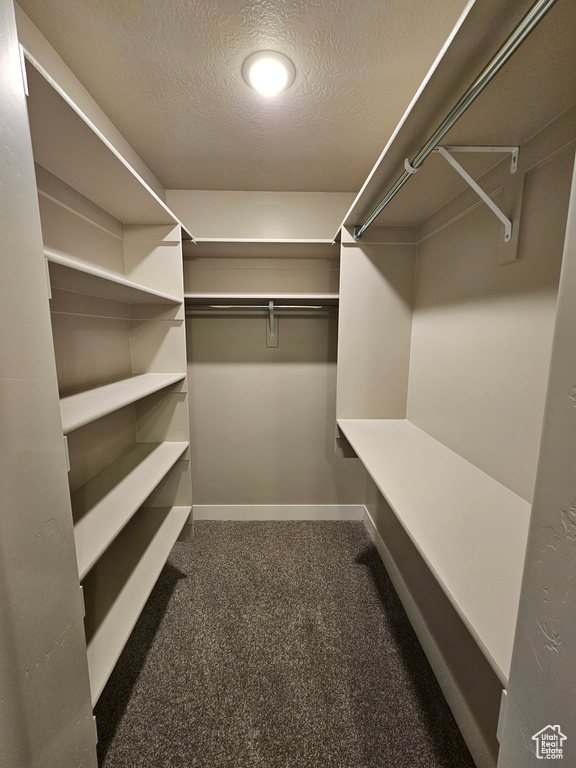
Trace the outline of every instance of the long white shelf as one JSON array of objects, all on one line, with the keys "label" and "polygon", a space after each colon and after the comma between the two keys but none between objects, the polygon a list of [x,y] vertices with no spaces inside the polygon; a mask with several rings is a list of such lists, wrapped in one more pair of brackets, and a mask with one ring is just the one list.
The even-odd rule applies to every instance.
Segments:
[{"label": "long white shelf", "polygon": [[162,479],[187,449],[189,442],[166,442],[162,443],[137,443],[71,494],[74,523],[74,535],[80,581],[84,578],[90,569]]},{"label": "long white shelf", "polygon": [[123,223],[144,224],[174,224],[186,229],[165,203],[72,100],[60,85],[56,83],[27,50],[27,75],[29,91],[28,108],[35,160],[40,165],[61,179]]},{"label": "long white shelf", "polygon": [[224,303],[227,301],[233,302],[267,301],[272,300],[276,301],[303,302],[309,303],[318,302],[334,304],[338,303],[339,298],[339,294],[335,293],[292,293],[270,292],[267,293],[259,292],[257,293],[185,293],[184,298],[188,301],[194,301],[198,303]]},{"label": "long white shelf", "polygon": [[49,264],[50,275],[52,287],[126,303],[145,304],[177,304],[181,302],[179,298],[136,283],[126,278],[94,266],[82,263],[72,258],[45,250],[45,256]]},{"label": "long white shelf", "polygon": [[509,675],[531,508],[529,503],[430,436],[406,420],[342,420],[337,423],[374,481],[504,684]]},{"label": "long white shelf", "polygon": [[153,393],[178,382],[185,378],[185,374],[170,374],[148,373],[136,375],[128,378],[106,383],[61,397],[60,403],[63,433],[67,434],[72,431]]},{"label": "long white shelf", "polygon": [[184,257],[233,257],[248,258],[252,257],[289,258],[314,258],[318,259],[331,258],[339,258],[339,247],[335,245],[333,239],[286,239],[214,238],[196,238],[195,244],[184,242]]},{"label": "long white shelf", "polygon": [[86,610],[85,622],[88,663],[92,700],[95,705],[132,631],[174,544],[178,537],[191,511],[190,506],[176,506],[169,508],[142,507],[113,542],[89,573],[83,582]]}]

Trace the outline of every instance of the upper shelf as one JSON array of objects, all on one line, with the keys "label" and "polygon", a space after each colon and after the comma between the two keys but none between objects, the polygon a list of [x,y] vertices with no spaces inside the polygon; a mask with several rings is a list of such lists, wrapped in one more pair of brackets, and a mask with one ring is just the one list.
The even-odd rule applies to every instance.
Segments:
[{"label": "upper shelf", "polygon": [[178,382],[185,378],[185,374],[172,374],[149,373],[131,376],[127,378],[101,384],[87,389],[62,396],[60,400],[61,416],[64,435],[68,433],[136,401]]},{"label": "upper shelf", "polygon": [[193,258],[206,257],[234,257],[247,258],[251,257],[292,258],[338,258],[339,250],[332,239],[259,239],[237,238],[196,238],[195,243],[184,242],[184,256]]},{"label": "upper shelf", "polygon": [[[442,145],[522,145],[576,103],[576,47],[574,36],[576,25],[576,3],[559,0],[491,83],[443,139]],[[519,0],[513,3],[503,3],[499,0],[476,0],[468,5],[344,219],[343,226],[354,226],[363,222],[404,170],[404,159],[412,160],[445,116],[533,4],[534,0]],[[424,221],[465,189],[466,185],[439,155],[433,153],[373,223],[377,226],[415,226]],[[460,158],[473,178],[479,178],[498,162],[509,163],[509,158],[495,155],[468,155]]]},{"label": "upper shelf", "polygon": [[186,231],[179,220],[151,188],[89,120],[66,96],[56,83],[50,81],[31,63],[27,62],[27,75],[29,92],[28,109],[35,161],[123,223],[128,224],[166,224],[179,225]]},{"label": "upper shelf", "polygon": [[338,304],[339,295],[332,293],[281,293],[270,292],[266,293],[185,293],[184,297],[185,301],[192,302],[196,304],[225,304],[232,301],[236,304],[249,304],[255,301],[262,301],[267,302],[271,300],[297,304],[308,303],[318,303],[334,305]]},{"label": "upper shelf", "polygon": [[147,287],[129,280],[123,277],[94,266],[82,263],[72,258],[46,251],[45,256],[50,266],[50,275],[52,287],[126,303],[143,304],[178,304],[182,302],[179,298]]},{"label": "upper shelf", "polygon": [[531,508],[530,504],[435,439],[406,420],[338,420],[338,424],[459,614],[472,633],[504,685],[509,675]]}]

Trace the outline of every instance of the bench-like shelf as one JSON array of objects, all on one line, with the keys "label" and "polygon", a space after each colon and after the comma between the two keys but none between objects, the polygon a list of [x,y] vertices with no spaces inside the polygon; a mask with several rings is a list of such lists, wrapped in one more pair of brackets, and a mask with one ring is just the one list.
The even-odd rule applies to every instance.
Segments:
[{"label": "bench-like shelf", "polygon": [[170,508],[142,507],[113,542],[89,573],[83,583],[86,608],[85,621],[88,665],[92,698],[92,703],[96,703],[123,649],[165,563],[170,552],[190,514],[191,506],[175,506]]},{"label": "bench-like shelf", "polygon": [[406,420],[342,420],[337,423],[367,470],[504,684],[508,680],[530,516],[530,504],[435,439]]},{"label": "bench-like shelf", "polygon": [[60,402],[63,431],[66,434],[95,420],[102,417],[153,393],[178,382],[185,378],[185,374],[172,374],[147,373],[137,375],[127,378],[105,383],[94,387],[62,396]]},{"label": "bench-like shelf", "polygon": [[46,251],[45,256],[48,262],[52,287],[120,302],[139,304],[177,304],[181,303],[179,298],[136,283],[126,278],[94,266],[82,263],[72,258]]},{"label": "bench-like shelf", "polygon": [[73,492],[71,499],[74,519],[74,534],[79,574],[81,581],[104,551],[116,537],[154,489],[190,445],[186,442],[165,442],[161,443],[138,443],[131,448]]}]

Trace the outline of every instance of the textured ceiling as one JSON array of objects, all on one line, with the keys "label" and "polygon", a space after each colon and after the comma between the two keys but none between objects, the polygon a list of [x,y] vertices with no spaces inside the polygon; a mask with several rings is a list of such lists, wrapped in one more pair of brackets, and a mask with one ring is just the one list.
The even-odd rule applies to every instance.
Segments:
[{"label": "textured ceiling", "polygon": [[[166,188],[301,191],[358,191],[464,7],[464,0],[176,0],[19,0],[22,7]],[[296,65],[296,81],[288,91],[268,100],[247,87],[240,76],[242,62],[252,51],[271,48],[287,54]]]}]

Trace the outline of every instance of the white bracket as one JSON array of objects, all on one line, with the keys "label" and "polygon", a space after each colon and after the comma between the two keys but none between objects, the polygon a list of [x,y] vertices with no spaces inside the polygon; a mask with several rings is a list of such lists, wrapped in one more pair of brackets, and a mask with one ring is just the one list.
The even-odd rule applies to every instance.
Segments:
[{"label": "white bracket", "polygon": [[452,155],[453,152],[501,152],[510,153],[512,157],[511,164],[511,175],[517,171],[519,147],[470,146],[439,146],[434,149],[434,152],[438,152],[459,174],[478,195],[503,224],[505,229],[505,234],[504,239],[507,244],[512,238],[512,222],[492,200],[487,194],[457,161]]},{"label": "white bracket", "polygon": [[519,146],[472,146],[450,145],[443,145],[443,148],[452,153],[458,152],[475,153],[503,153],[511,155],[511,168],[510,173],[512,174],[516,172],[518,166]]},{"label": "white bracket", "polygon": [[267,338],[266,347],[278,347],[278,325],[274,310],[274,301],[270,300],[268,303],[269,312],[267,334]]},{"label": "white bracket", "polygon": [[270,332],[270,337],[273,341],[275,337],[275,322],[274,307],[274,303],[271,299],[269,302],[269,310]]}]

